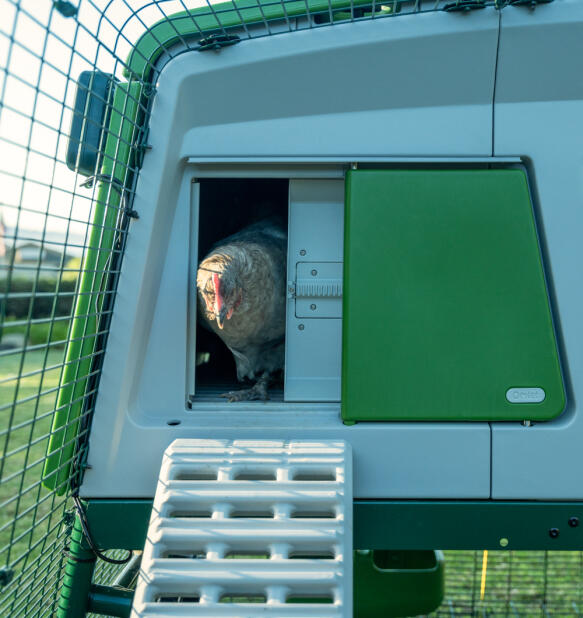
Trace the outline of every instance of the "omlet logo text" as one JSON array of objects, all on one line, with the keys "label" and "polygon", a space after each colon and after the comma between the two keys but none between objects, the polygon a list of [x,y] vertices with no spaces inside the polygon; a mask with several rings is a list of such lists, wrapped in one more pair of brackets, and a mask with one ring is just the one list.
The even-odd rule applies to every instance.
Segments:
[{"label": "omlet logo text", "polygon": [[539,403],[544,401],[546,394],[544,390],[538,387],[522,388],[510,388],[506,393],[506,399],[511,403]]}]

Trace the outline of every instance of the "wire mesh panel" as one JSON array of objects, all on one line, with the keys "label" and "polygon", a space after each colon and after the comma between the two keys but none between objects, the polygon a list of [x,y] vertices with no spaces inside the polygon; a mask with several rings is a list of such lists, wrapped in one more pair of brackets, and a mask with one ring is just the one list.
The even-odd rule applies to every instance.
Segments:
[{"label": "wire mesh panel", "polygon": [[582,611],[583,579],[583,556],[582,552],[506,551],[490,552],[485,564],[482,551],[446,551],[446,590],[444,602],[432,616],[572,616],[580,616]]},{"label": "wire mesh panel", "polygon": [[102,14],[100,6],[90,2],[78,7],[66,2],[7,2],[0,2],[0,290],[0,442],[3,456],[0,465],[0,578],[1,582],[0,611],[1,616],[52,615],[66,556],[65,550],[72,521],[67,498],[75,490],[81,470],[88,428],[128,220],[134,171],[138,123],[146,108],[139,98],[140,84],[131,78],[108,90],[103,115],[81,123],[86,134],[94,123],[98,137],[94,167],[88,179],[74,171],[77,166],[68,153],[80,152],[81,133],[68,144],[71,123],[86,115],[84,108],[75,108],[75,82],[82,70],[107,75],[110,83],[124,70],[115,45],[120,30]]},{"label": "wire mesh panel", "polygon": [[[0,0],[0,452],[0,616],[52,616],[57,606],[74,516],[71,496],[75,495],[84,469],[87,442],[127,232],[137,214],[132,209],[132,198],[142,157],[147,145],[148,114],[160,70],[176,54],[218,48],[241,40],[368,19],[389,18],[432,11],[477,8],[505,4],[488,0],[248,0],[220,3],[185,0]],[[580,588],[552,586],[568,566],[580,581],[580,555],[565,563],[545,554],[532,568],[550,575],[543,582],[542,603],[532,601],[537,612],[548,603],[580,608]],[[492,611],[511,611],[512,591],[521,561],[511,557],[505,567],[503,600]],[[101,565],[94,581],[111,582],[121,568]],[[475,582],[459,575],[463,594],[473,591],[468,611],[476,609]],[[475,566],[453,555],[451,565],[461,564],[459,573],[475,573]]]},{"label": "wire mesh panel", "polygon": [[[457,616],[479,616],[538,617],[556,616],[575,617],[583,615],[583,552],[523,551],[504,551],[490,552],[485,566],[482,551],[445,551],[446,578],[444,599],[440,607],[428,616],[434,617]],[[118,571],[106,566],[97,571],[94,580],[99,583],[111,583]],[[389,596],[397,592],[388,589],[382,592]]]}]

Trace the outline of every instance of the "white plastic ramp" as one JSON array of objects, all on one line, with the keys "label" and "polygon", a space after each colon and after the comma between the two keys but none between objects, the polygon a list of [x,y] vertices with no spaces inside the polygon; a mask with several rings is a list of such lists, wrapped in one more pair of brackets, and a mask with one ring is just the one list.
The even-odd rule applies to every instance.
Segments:
[{"label": "white plastic ramp", "polygon": [[249,618],[263,616],[315,618],[324,617],[352,618],[352,467],[350,445],[342,441],[273,441],[180,439],[173,442],[165,452],[132,610],[132,618],[174,616]]}]

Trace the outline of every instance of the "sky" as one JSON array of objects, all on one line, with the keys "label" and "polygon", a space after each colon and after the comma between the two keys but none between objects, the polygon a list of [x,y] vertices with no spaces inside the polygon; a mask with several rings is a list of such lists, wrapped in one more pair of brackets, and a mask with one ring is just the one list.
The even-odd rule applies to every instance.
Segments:
[{"label": "sky", "polygon": [[[88,223],[91,219],[94,190],[81,187],[84,178],[67,169],[65,158],[75,92],[75,82],[82,71],[97,68],[123,80],[123,60],[128,57],[133,42],[137,41],[145,29],[167,15],[205,4],[204,0],[161,0],[156,4],[149,0],[70,0],[78,9],[77,17],[66,18],[54,9],[52,0],[0,0],[0,148],[0,207],[7,234],[47,241],[56,244],[84,244]],[[68,252],[79,253],[71,246]]]}]

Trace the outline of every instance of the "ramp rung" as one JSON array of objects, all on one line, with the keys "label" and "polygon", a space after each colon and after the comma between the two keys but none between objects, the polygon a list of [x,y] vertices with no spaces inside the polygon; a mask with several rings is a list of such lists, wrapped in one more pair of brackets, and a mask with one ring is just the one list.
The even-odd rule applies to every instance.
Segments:
[{"label": "ramp rung", "polygon": [[314,442],[197,440],[175,440],[164,455],[131,618],[154,616],[223,616],[247,618],[257,615],[349,618],[352,614],[352,471],[349,445],[341,441]]}]

